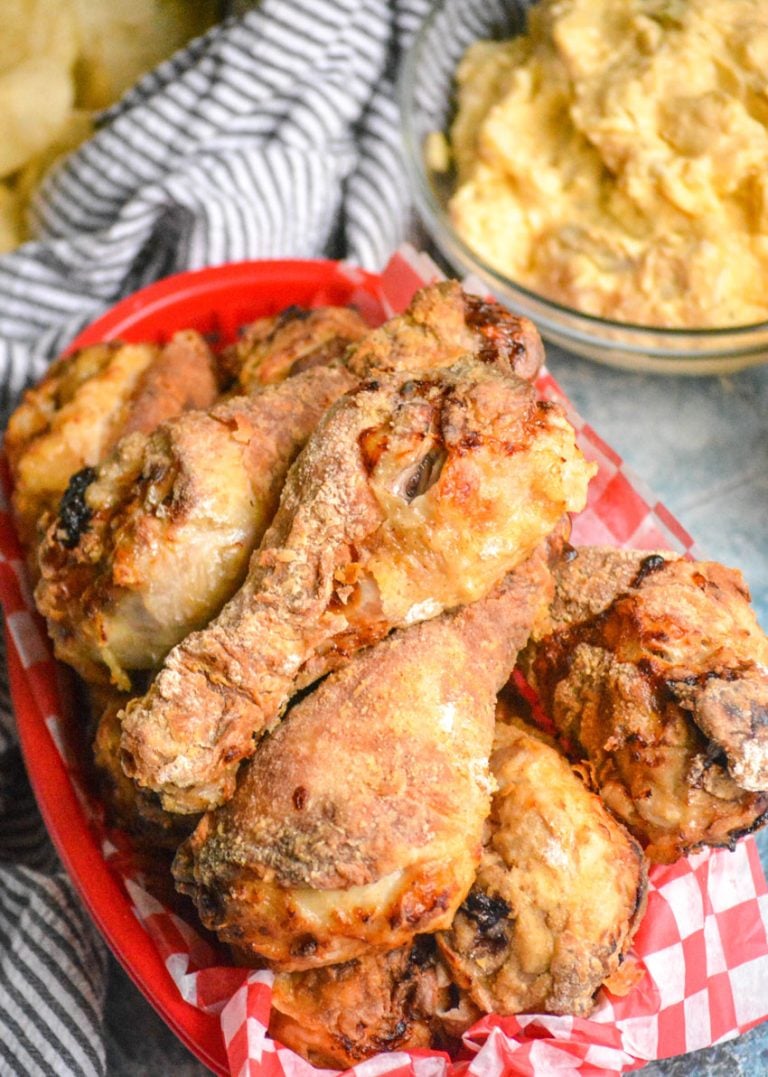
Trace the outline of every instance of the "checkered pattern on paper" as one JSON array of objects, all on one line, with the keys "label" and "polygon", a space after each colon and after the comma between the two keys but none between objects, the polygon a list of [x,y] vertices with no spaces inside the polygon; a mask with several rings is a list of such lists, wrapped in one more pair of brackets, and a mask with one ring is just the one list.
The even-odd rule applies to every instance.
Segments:
[{"label": "checkered pattern on paper", "polygon": [[[593,1076],[625,1073],[651,1060],[695,1050],[738,1035],[768,1017],[768,890],[754,841],[747,837],[732,851],[711,849],[671,865],[652,867],[648,911],[637,935],[631,956],[646,972],[634,989],[622,999],[601,991],[597,1008],[589,1019],[545,1015],[487,1016],[465,1035],[463,1058],[452,1063],[438,1052],[392,1052],[356,1066],[355,1077],[507,1077],[514,1074],[542,1077],[558,1071]],[[127,902],[150,935],[184,999],[209,1014],[218,1014],[234,1077],[310,1077],[319,1071],[268,1037],[270,975],[217,964],[217,954],[190,925],[164,907],[144,890],[128,849],[117,848],[105,832],[102,843],[105,857],[124,881]],[[584,453],[599,465],[586,512],[575,521],[574,541],[693,551],[692,540],[663,506],[626,471],[621,460],[571,409],[554,380],[545,371],[540,380],[541,393],[566,405]],[[0,595],[9,628],[9,636],[50,733],[66,760],[56,668],[29,593],[5,500],[0,505]],[[420,282],[434,275],[422,258],[406,252],[397,255],[382,278],[382,309],[401,309]]]},{"label": "checkered pattern on paper", "polygon": [[537,384],[543,397],[561,404],[577,432],[577,441],[586,458],[598,465],[598,473],[590,484],[587,507],[574,521],[572,539],[573,544],[608,545],[646,550],[673,549],[679,553],[696,555],[695,544],[690,535],[636,475],[628,469],[621,458],[573,408],[552,376],[545,369]]},{"label": "checkered pattern on paper", "polygon": [[58,669],[53,661],[44,623],[36,612],[28,582],[21,552],[15,535],[6,493],[10,485],[5,460],[0,457],[0,598],[8,641],[15,651],[24,670],[36,704],[54,735],[58,730],[58,714],[61,706],[58,688]]}]

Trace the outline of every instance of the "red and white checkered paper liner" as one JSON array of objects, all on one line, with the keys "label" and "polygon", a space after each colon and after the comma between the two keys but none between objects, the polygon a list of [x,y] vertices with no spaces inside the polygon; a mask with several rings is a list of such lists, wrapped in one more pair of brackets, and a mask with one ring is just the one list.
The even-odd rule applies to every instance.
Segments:
[{"label": "red and white checkered paper liner", "polygon": [[[503,1075],[618,1074],[638,1068],[648,1061],[693,1051],[737,1036],[768,1017],[768,889],[754,840],[746,837],[732,850],[707,850],[668,866],[651,868],[648,908],[630,956],[644,973],[630,993],[620,999],[603,989],[590,1019],[546,1015],[486,1016],[466,1034],[459,1060],[431,1051],[394,1051],[355,1066],[355,1077],[499,1077]],[[92,824],[100,832],[103,855],[123,882],[135,913],[146,929],[184,999],[207,1013],[218,1013],[233,1077],[310,1077],[321,1072],[268,1036],[272,974],[227,966],[192,925],[169,911],[143,888],[139,872],[123,842],[116,845],[71,766],[72,782]],[[620,459],[572,409],[552,377],[545,371],[539,382],[542,394],[563,404],[576,428],[581,449],[600,468],[591,485],[588,508],[574,521],[573,541],[648,549],[670,548],[691,553],[693,541],[671,514],[630,475]],[[65,762],[67,753],[56,665],[28,592],[6,501],[0,502],[0,592],[11,644],[17,651],[30,688]],[[440,275],[428,258],[406,249],[398,253],[382,275],[381,306],[386,315],[404,308],[416,288]]]}]

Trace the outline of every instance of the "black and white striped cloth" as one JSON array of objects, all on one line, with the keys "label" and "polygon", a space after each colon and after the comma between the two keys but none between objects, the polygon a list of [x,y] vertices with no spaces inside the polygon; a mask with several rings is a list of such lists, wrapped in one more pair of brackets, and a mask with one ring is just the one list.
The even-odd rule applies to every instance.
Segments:
[{"label": "black and white striped cloth", "polygon": [[[0,259],[0,407],[5,418],[21,392],[82,327],[119,298],[154,279],[182,269],[258,257],[348,257],[367,268],[379,268],[409,232],[410,221],[392,83],[400,52],[430,5],[426,0],[263,0],[254,11],[220,25],[147,76],[101,120],[97,134],[49,176],[34,207],[37,240]],[[0,687],[0,1075],[94,1075],[108,1072],[104,1022],[106,953],[47,841],[24,776],[6,686]]]}]

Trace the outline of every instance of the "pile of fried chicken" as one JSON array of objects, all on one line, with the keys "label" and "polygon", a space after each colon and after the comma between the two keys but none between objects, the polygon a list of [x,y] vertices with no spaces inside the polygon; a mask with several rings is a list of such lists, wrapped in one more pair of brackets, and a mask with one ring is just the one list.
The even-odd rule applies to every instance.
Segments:
[{"label": "pile of fried chicken", "polygon": [[589,1014],[602,985],[619,992],[632,981],[623,963],[645,909],[648,862],[667,863],[705,845],[728,846],[763,822],[768,812],[768,647],[739,572],[672,554],[570,546],[570,517],[584,508],[592,471],[560,406],[539,398],[534,384],[544,353],[533,324],[446,281],[420,290],[405,313],[371,330],[352,308],[289,309],[258,320],[217,355],[195,331],[179,332],[163,345],[107,343],[61,358],[19,405],[5,434],[17,528],[56,654],[81,676],[94,710],[94,765],[113,820],[147,848],[171,850],[174,884],[239,963],[275,971],[271,1032],[317,1065],[344,1068],[385,1049],[437,1046],[451,1051],[482,1013]]}]

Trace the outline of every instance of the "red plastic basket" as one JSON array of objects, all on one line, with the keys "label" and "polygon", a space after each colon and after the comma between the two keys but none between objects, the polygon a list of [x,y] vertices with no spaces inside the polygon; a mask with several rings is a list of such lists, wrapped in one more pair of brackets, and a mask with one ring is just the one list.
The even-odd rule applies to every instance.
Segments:
[{"label": "red plastic basket", "polygon": [[[604,993],[591,1019],[529,1015],[512,1018],[486,1017],[472,1033],[473,1071],[501,1077],[512,1072],[538,1075],[553,1072],[620,1073],[638,1067],[643,1061],[695,1050],[747,1030],[768,1015],[763,985],[768,981],[768,892],[754,841],[740,841],[735,852],[709,851],[652,871],[649,910],[636,939],[637,954],[650,974],[623,1000]],[[60,856],[91,915],[129,975],[179,1038],[213,1071],[298,1077],[310,1070],[304,1062],[266,1037],[270,993],[259,977],[231,967],[210,968],[206,958],[196,962],[194,996],[178,966],[191,955],[183,925],[165,909],[137,905],[114,866],[117,858],[100,828],[69,748],[78,718],[31,603],[7,505],[0,505],[0,592],[5,616],[12,692],[24,757],[43,816]],[[224,343],[234,339],[243,324],[291,305],[354,304],[372,325],[406,306],[413,291],[433,276],[432,267],[399,252],[380,277],[336,262],[276,261],[242,263],[187,273],[157,283],[120,302],[73,341],[71,349],[106,339],[161,341],[180,328],[193,328]],[[547,372],[538,380],[539,393],[564,405],[574,425],[582,451],[599,465],[586,508],[575,520],[573,541],[652,549],[669,547],[690,553],[693,541],[588,424],[575,414]],[[435,1055],[394,1053],[363,1064],[363,1073],[467,1073],[467,1059],[440,1070]],[[199,1005],[229,1000],[221,1018]]]}]

